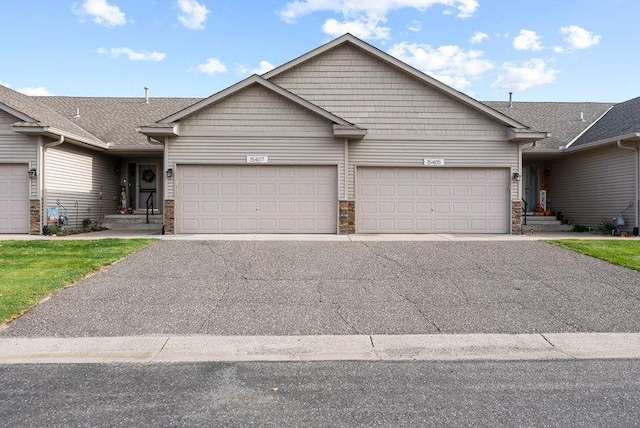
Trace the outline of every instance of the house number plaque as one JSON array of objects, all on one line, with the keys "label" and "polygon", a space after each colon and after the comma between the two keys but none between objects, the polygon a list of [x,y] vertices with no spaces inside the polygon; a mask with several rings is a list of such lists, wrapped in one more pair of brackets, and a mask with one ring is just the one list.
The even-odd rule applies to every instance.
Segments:
[{"label": "house number plaque", "polygon": [[247,164],[248,163],[268,163],[268,156],[262,155],[251,155],[246,157]]},{"label": "house number plaque", "polygon": [[445,159],[424,159],[424,165],[427,166],[444,166],[445,164]]}]

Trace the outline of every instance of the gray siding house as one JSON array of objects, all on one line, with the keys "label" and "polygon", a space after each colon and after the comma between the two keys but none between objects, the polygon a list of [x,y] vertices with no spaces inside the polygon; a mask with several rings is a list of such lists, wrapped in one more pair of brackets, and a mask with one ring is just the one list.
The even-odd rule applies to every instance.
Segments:
[{"label": "gray siding house", "polygon": [[576,222],[596,226],[602,216],[611,216],[622,210],[629,227],[638,223],[638,141],[634,119],[635,104],[573,103],[483,103],[453,89],[351,35],[346,34],[261,76],[255,75],[205,99],[151,98],[27,97],[0,85],[0,233],[40,233],[48,221],[48,207],[57,207],[65,213],[71,227],[85,219],[105,225],[112,217],[133,218],[129,211],[150,213],[162,219],[164,233],[522,233],[523,210],[534,210],[544,189],[548,205]]}]

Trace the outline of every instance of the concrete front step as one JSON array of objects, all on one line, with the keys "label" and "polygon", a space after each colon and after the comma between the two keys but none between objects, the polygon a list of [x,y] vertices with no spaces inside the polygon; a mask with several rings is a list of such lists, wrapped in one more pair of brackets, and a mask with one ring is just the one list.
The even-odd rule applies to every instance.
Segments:
[{"label": "concrete front step", "polygon": [[105,216],[102,225],[104,227],[113,230],[124,230],[133,231],[137,230],[144,231],[156,231],[160,232],[162,228],[163,217],[162,214],[149,214],[149,223],[145,222],[147,218],[146,214],[117,214],[115,215],[109,215]]},{"label": "concrete front step", "polygon": [[523,220],[523,232],[525,233],[538,231],[541,232],[564,232],[573,230],[573,226],[566,224],[564,224],[554,216],[542,216],[528,215],[526,218],[526,225]]}]

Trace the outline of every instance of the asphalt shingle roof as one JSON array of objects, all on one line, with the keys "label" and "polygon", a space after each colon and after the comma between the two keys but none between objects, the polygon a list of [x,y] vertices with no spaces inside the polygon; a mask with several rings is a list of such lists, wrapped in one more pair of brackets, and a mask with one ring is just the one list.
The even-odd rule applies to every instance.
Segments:
[{"label": "asphalt shingle roof", "polygon": [[4,104],[12,109],[17,111],[33,119],[27,123],[39,126],[47,126],[52,127],[64,132],[81,138],[88,142],[101,143],[98,138],[69,119],[60,114],[57,109],[51,107],[39,101],[38,97],[30,97],[6,87],[0,84],[0,103]]},{"label": "asphalt shingle roof", "polygon": [[591,142],[594,142],[633,133],[640,133],[640,97],[638,97],[616,105],[592,127],[583,134],[571,147],[577,146]]},{"label": "asphalt shingle roof", "polygon": [[[112,143],[114,148],[133,146],[150,146],[146,136],[135,130],[141,126],[155,122],[200,100],[200,98],[150,98],[148,105],[143,98],[84,97],[48,96],[46,97],[34,97],[40,102],[57,111],[67,115],[76,124],[80,126],[104,142]],[[74,117],[79,108],[79,117]]]},{"label": "asphalt shingle roof", "polygon": [[571,142],[603,115],[615,103],[581,102],[514,102],[511,108],[508,101],[484,101],[485,104],[534,129],[549,133],[549,137],[537,142],[534,149],[556,149]]}]

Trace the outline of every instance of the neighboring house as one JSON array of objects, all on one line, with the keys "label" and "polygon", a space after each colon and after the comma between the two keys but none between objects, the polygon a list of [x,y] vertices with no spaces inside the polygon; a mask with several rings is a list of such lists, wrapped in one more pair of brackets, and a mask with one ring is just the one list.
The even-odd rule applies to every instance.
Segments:
[{"label": "neighboring house", "polygon": [[[547,187],[550,205],[577,222],[588,197],[600,195],[586,191],[577,205],[573,199],[579,192],[565,185],[595,188],[589,179],[582,177],[591,170],[588,153],[600,150],[637,157],[637,152],[617,147],[615,121],[600,132],[596,126],[623,103],[603,115],[612,104],[592,103],[480,103],[350,35],[344,35],[259,77],[254,75],[206,99],[29,97],[0,86],[0,233],[40,233],[48,221],[46,207],[63,206],[72,226],[86,217],[97,223],[122,208],[146,209],[149,202],[162,215],[165,233],[522,233],[522,201],[535,208],[540,188]],[[623,209],[614,206],[629,195],[623,191],[602,215],[612,216]],[[570,180],[564,175],[575,156],[577,167]],[[582,141],[592,133],[600,140]],[[628,135],[620,145],[626,147],[630,140]],[[608,158],[595,154],[606,164]],[[610,178],[605,174],[597,184]]]},{"label": "neighboring house", "polygon": [[619,214],[623,215],[626,230],[637,233],[640,218],[638,208],[640,182],[638,176],[640,165],[639,145],[640,139],[640,97],[619,104],[603,103],[577,103],[487,102],[486,104],[531,126],[540,127],[549,132],[550,136],[523,150],[523,198],[528,204],[531,212],[540,201],[539,190],[547,190],[547,204],[552,209],[560,212],[574,224],[579,224],[596,230]]}]

